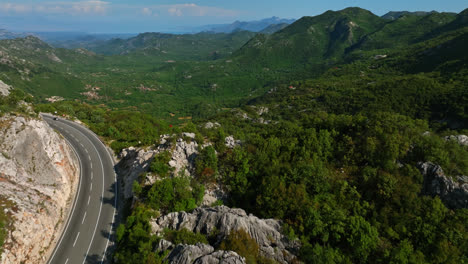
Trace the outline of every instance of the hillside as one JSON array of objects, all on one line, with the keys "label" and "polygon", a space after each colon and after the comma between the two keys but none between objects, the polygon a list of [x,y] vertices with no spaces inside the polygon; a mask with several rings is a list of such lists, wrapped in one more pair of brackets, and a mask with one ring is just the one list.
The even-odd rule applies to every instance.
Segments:
[{"label": "hillside", "polygon": [[[31,57],[31,65],[50,70],[57,74],[66,74],[68,70],[85,85],[86,94],[59,102],[38,105],[35,110],[55,112],[78,118],[103,138],[122,159],[119,165],[127,209],[116,232],[115,263],[160,263],[175,259],[193,263],[196,256],[222,260],[222,256],[248,263],[271,263],[271,258],[281,261],[297,259],[305,263],[465,263],[468,255],[468,219],[466,198],[468,194],[468,149],[466,142],[468,131],[468,51],[465,46],[468,41],[467,10],[456,15],[444,13],[403,14],[394,19],[385,19],[359,8],[349,8],[302,19],[272,34],[257,34],[231,55],[213,60],[184,53],[163,57],[157,47],[172,43],[191,44],[186,40],[197,37],[216,38],[216,34],[175,37],[171,35],[148,33],[129,40],[117,40],[115,46],[133,50],[127,54],[106,56],[90,53],[74,55],[77,51],[54,49],[30,38],[22,44]],[[63,63],[49,59],[53,52]],[[186,229],[180,228],[179,222],[184,222]]]},{"label": "hillside", "polygon": [[159,33],[144,33],[128,39],[114,39],[89,48],[93,51],[100,54],[110,55],[114,55],[118,54],[123,55],[133,53],[143,54],[147,56],[156,56],[161,58],[161,60],[213,60],[222,57],[228,56],[243,45],[251,38],[255,35],[255,33],[244,31],[237,31],[229,34],[221,33],[205,33],[178,35]]}]

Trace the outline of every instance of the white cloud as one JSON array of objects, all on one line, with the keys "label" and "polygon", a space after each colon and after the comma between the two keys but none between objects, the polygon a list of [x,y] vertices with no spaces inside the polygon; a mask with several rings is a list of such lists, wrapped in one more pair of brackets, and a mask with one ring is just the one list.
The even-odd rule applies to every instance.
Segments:
[{"label": "white cloud", "polygon": [[7,13],[11,13],[22,14],[27,13],[50,14],[79,15],[85,14],[92,15],[105,15],[111,3],[102,1],[91,0],[89,1],[63,2],[49,2],[30,4],[26,4],[8,3],[0,4],[0,12]]},{"label": "white cloud", "polygon": [[152,11],[150,8],[146,7],[143,7],[141,13],[144,15],[151,16],[153,12]]},{"label": "white cloud", "polygon": [[186,16],[199,17],[205,16],[218,17],[232,17],[237,15],[238,13],[237,11],[220,8],[216,7],[204,6],[200,6],[193,3],[189,3],[185,4],[163,5],[156,6],[152,7],[163,12],[167,12],[168,15],[178,17]]}]

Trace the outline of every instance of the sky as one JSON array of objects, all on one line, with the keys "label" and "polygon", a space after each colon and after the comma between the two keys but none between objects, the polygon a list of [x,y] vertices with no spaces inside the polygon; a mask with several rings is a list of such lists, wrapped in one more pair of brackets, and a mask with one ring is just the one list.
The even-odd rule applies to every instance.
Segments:
[{"label": "sky", "polygon": [[458,13],[468,7],[468,0],[393,0],[389,1],[367,0],[328,0],[324,1],[308,0],[147,0],[25,0],[0,0],[0,27],[11,31],[32,32],[66,31],[71,32],[110,33],[171,32],[186,32],[195,27],[208,24],[218,24],[231,23],[237,20],[244,21],[258,20],[269,17],[276,16],[283,18],[299,18],[303,16],[313,16],[318,15],[328,10],[339,10],[352,6],[356,6],[369,10],[377,15],[382,15],[390,11],[429,11],[454,12]]}]

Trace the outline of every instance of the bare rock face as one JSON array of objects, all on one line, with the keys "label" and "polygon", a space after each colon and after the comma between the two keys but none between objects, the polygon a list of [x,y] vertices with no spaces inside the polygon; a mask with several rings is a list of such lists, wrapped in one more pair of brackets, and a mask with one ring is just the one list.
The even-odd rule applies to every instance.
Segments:
[{"label": "bare rock face", "polygon": [[[133,183],[142,173],[146,173],[149,171],[150,165],[156,155],[163,152],[168,151],[171,153],[171,159],[168,164],[168,165],[174,169],[173,172],[174,176],[184,175],[185,176],[192,176],[195,166],[195,160],[198,153],[198,144],[192,140],[188,142],[181,138],[176,139],[174,143],[169,140],[170,135],[162,135],[161,137],[160,144],[155,148],[151,149],[147,149],[131,147],[123,150],[122,151],[119,156],[120,160],[117,165],[117,172],[123,179],[123,183],[124,197],[127,199],[133,197],[132,187]],[[183,133],[183,137],[192,139],[196,136],[192,133]],[[155,179],[148,179],[148,183],[150,184],[154,183]]]},{"label": "bare rock face", "polygon": [[148,171],[151,162],[155,156],[156,152],[152,150],[146,150],[132,147],[125,149],[123,149],[119,156],[120,160],[117,164],[117,172],[123,179],[123,194],[126,199],[133,197],[132,187],[134,181],[138,179],[139,175]]},{"label": "bare rock face", "polygon": [[167,263],[182,264],[216,264],[220,263],[229,264],[245,264],[245,259],[236,253],[232,251],[222,251],[224,250],[215,251],[213,247],[206,244],[198,243],[195,245],[190,245],[180,244],[175,246],[170,242],[162,239],[156,249],[163,251],[168,250],[170,251],[166,259]]},{"label": "bare rock face", "polygon": [[65,221],[76,191],[79,180],[79,166],[75,156],[63,138],[53,131],[44,121],[18,117],[11,117],[7,116],[0,119],[0,195],[3,199],[7,199],[16,205],[7,212],[13,222],[13,229],[8,234],[1,259],[1,263],[45,263],[50,252],[61,233],[62,225]]},{"label": "bare rock face", "polygon": [[459,143],[459,144],[464,146],[468,146],[468,136],[464,135],[453,135],[445,137],[445,140],[453,140]]},{"label": "bare rock face", "polygon": [[11,88],[12,87],[6,84],[1,80],[0,81],[0,96],[8,96],[10,92]]},{"label": "bare rock face", "polygon": [[462,208],[468,208],[468,176],[458,176],[456,181],[445,175],[441,167],[438,165],[428,162],[422,163],[422,162],[417,165],[424,177],[422,195],[439,196],[442,201],[447,207],[455,209]]},{"label": "bare rock face", "polygon": [[224,206],[219,206],[211,208],[197,208],[191,213],[182,212],[172,213],[158,218],[151,222],[153,234],[161,234],[165,228],[176,230],[185,228],[193,232],[205,234],[211,234],[215,229],[218,233],[216,244],[220,243],[229,235],[231,231],[244,230],[258,243],[260,250],[260,254],[268,258],[270,258],[280,263],[290,263],[295,259],[295,255],[300,247],[299,242],[295,241],[291,241],[281,234],[281,225],[279,221],[272,219],[260,219],[252,215],[247,215],[245,211],[241,209],[234,209]]}]

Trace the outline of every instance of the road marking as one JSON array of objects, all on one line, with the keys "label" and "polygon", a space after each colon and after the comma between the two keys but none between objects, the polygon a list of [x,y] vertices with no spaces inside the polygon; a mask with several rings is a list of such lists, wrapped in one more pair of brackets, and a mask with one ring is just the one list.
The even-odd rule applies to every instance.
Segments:
[{"label": "road marking", "polygon": [[85,147],[85,152],[89,155],[88,151]]},{"label": "road marking", "polygon": [[82,225],[84,223],[86,216],[87,212],[85,212],[82,222]]},{"label": "road marking", "polygon": [[88,155],[88,158],[90,162],[92,161],[90,155]]},{"label": "road marking", "polygon": [[89,205],[90,201],[90,197],[89,195],[87,204]]},{"label": "road marking", "polygon": [[67,257],[65,264],[67,264],[69,260]]},{"label": "road marking", "polygon": [[93,184],[91,182],[90,187],[90,191],[92,191]]},{"label": "road marking", "polygon": [[78,232],[78,233],[73,244],[73,247],[75,247],[77,241],[80,234],[80,232]]},{"label": "road marking", "polygon": [[73,205],[72,210],[68,217],[66,226],[64,230],[61,235],[60,239],[54,250],[52,255],[48,263],[51,263],[57,252],[57,251],[61,244],[63,240],[64,236],[68,229],[72,216],[74,213],[80,193],[81,185],[82,171],[83,173],[82,163],[80,158],[76,150],[70,142],[66,139],[65,139],[68,143],[75,155],[78,159],[80,166],[80,173],[78,189],[76,193],[75,198]]},{"label": "road marking", "polygon": [[90,168],[93,169],[93,166],[91,162],[90,164]]},{"label": "road marking", "polygon": [[[104,185],[105,181],[104,176],[104,166],[100,155],[94,143],[79,130],[83,128],[73,122],[67,120],[63,120],[64,124],[66,122],[68,126],[76,130],[92,143],[92,145],[96,151],[101,164],[102,174],[103,175],[102,180],[103,181],[101,198],[105,197],[104,196]],[[115,215],[117,203],[117,189],[115,191],[114,203],[114,208],[112,222],[107,241],[105,250],[101,260],[101,264],[103,263],[107,250],[111,235],[112,231],[112,227],[115,221]],[[101,200],[100,207],[98,217],[95,227],[93,235],[84,259],[82,263],[85,263],[88,254],[92,244],[100,217],[102,209],[103,202]],[[88,130],[87,133],[91,134],[101,145],[105,147],[101,140],[96,136],[94,132]],[[110,155],[106,149],[106,152],[113,166],[114,164],[113,160]],[[114,177],[114,183],[117,187],[117,180],[116,175],[113,169]],[[91,164],[91,170],[92,168],[92,162]],[[74,127],[77,126],[78,128]]]},{"label": "road marking", "polygon": [[93,179],[93,172],[91,172],[91,179]]},{"label": "road marking", "polygon": [[82,148],[83,147],[84,149],[84,146],[81,142],[80,144]]}]

